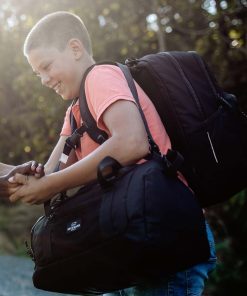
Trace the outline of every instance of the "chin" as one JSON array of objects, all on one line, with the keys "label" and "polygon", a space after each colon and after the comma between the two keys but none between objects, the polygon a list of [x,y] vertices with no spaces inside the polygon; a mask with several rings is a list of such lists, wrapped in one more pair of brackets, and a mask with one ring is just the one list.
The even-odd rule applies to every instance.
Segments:
[{"label": "chin", "polygon": [[61,93],[60,97],[61,96],[63,100],[73,100],[74,98],[74,97],[66,95],[62,95]]}]

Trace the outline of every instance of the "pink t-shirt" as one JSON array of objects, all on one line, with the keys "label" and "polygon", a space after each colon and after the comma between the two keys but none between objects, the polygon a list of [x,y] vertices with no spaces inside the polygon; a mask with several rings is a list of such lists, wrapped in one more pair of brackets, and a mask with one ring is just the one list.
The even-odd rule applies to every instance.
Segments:
[{"label": "pink t-shirt", "polygon": [[[119,100],[126,100],[136,103],[129,88],[126,80],[121,70],[117,66],[109,65],[97,65],[91,70],[86,79],[85,84],[85,91],[89,109],[96,121],[99,128],[107,132],[109,136],[111,136],[109,131],[103,121],[103,113],[112,104]],[[159,147],[161,151],[164,155],[171,146],[170,140],[158,114],[152,102],[136,82],[137,90],[141,106],[147,120],[149,128],[154,140]],[[91,139],[86,132],[81,139],[81,150],[78,148],[76,152],[78,159],[82,159],[89,154],[99,146]],[[61,133],[61,135],[69,136],[71,134],[70,119],[70,111],[71,107],[69,107],[66,113],[63,127]],[[78,126],[79,127],[83,121],[80,116],[79,103],[78,102],[72,107],[72,111]]]}]

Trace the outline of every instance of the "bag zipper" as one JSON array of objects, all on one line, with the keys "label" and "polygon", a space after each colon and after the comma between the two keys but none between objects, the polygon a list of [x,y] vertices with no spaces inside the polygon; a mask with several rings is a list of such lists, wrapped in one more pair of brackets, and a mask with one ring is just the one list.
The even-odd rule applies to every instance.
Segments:
[{"label": "bag zipper", "polygon": [[45,215],[42,215],[42,217],[41,215],[32,227],[31,230],[31,235],[33,232],[35,227],[38,223],[39,221],[45,217]]},{"label": "bag zipper", "polygon": [[32,249],[29,245],[27,240],[25,240],[25,244],[26,250],[27,255],[30,256],[33,261],[35,261],[34,253]]}]

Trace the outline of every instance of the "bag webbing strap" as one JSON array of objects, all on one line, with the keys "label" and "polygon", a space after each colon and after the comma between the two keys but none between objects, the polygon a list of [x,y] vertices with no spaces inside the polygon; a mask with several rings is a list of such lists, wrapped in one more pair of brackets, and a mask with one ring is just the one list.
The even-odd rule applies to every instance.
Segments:
[{"label": "bag webbing strap", "polygon": [[77,100],[77,99],[78,98],[74,99],[71,105],[70,116],[71,135],[66,139],[62,154],[61,155],[57,168],[55,171],[58,171],[61,163],[66,164],[72,149],[76,149],[80,144],[80,139],[83,135],[86,130],[87,132],[87,128],[83,125],[81,127],[77,128],[77,124],[74,116],[72,110],[72,108],[75,104]]},{"label": "bag webbing strap", "polygon": [[137,90],[133,79],[129,69],[127,66],[119,63],[117,63],[117,65],[121,70],[123,73],[133,96],[133,98],[134,98],[140,113],[145,127],[148,138],[149,144],[150,144],[151,152],[156,152],[160,154],[161,154],[158,146],[153,139],[153,138],[149,129],[145,116],[141,107]]},{"label": "bag webbing strap", "polygon": [[102,130],[100,130],[97,126],[96,122],[91,113],[88,106],[86,97],[85,88],[85,84],[86,78],[88,74],[96,64],[95,64],[90,67],[87,70],[84,75],[81,83],[79,99],[79,104],[81,116],[83,120],[85,128],[87,129],[86,131],[89,135],[96,143],[101,144],[108,139],[108,137],[107,133]]}]

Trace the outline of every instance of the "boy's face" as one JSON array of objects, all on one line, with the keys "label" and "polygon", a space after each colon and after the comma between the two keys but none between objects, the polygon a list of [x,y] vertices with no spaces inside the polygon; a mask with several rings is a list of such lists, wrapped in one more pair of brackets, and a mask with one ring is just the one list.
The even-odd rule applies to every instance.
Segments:
[{"label": "boy's face", "polygon": [[52,46],[47,48],[41,47],[31,50],[27,57],[28,61],[36,75],[40,77],[42,84],[50,88],[54,89],[56,93],[60,95],[65,100],[74,98],[78,96],[82,77],[82,70],[80,64],[74,54],[70,47],[66,47],[64,51],[60,51],[56,48]]}]

